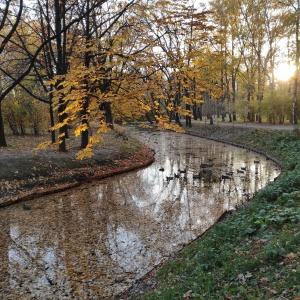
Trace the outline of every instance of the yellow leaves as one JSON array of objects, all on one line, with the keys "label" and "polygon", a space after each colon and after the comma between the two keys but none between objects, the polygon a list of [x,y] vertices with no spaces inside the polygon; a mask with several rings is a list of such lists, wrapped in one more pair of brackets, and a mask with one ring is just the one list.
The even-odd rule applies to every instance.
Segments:
[{"label": "yellow leaves", "polygon": [[172,103],[170,103],[168,104],[166,109],[171,112],[172,111],[174,110],[174,107]]},{"label": "yellow leaves", "polygon": [[142,102],[141,105],[142,111],[143,109],[146,113],[147,112],[151,110],[151,106],[148,104],[146,104]]},{"label": "yellow leaves", "polygon": [[110,126],[109,125],[111,124],[107,124],[102,120],[100,123],[100,125],[97,131],[97,133],[105,133],[111,130]]},{"label": "yellow leaves", "polygon": [[159,103],[159,102],[155,100],[154,103],[155,108],[158,109],[160,104]]},{"label": "yellow leaves", "polygon": [[191,112],[188,110],[181,108],[183,107],[178,106],[177,109],[177,111],[180,115],[185,116],[192,116]]},{"label": "yellow leaves", "polygon": [[86,124],[82,124],[78,126],[74,132],[75,137],[78,137],[81,133],[82,132],[88,130],[88,125]]},{"label": "yellow leaves", "polygon": [[168,6],[172,4],[172,2],[167,0],[160,0],[156,2],[156,5],[164,6]]},{"label": "yellow leaves", "polygon": [[[52,78],[52,79],[47,81],[47,84],[50,86],[54,86],[57,82],[57,78]],[[53,92],[49,92],[49,94],[51,93]]]},{"label": "yellow leaves", "polygon": [[142,123],[141,122],[140,127],[147,129],[151,129],[153,126],[147,123]]},{"label": "yellow leaves", "polygon": [[165,129],[171,130],[179,133],[183,133],[185,132],[184,129],[177,124],[173,123],[167,123],[164,125]]},{"label": "yellow leaves", "polygon": [[288,253],[284,259],[283,262],[285,264],[291,264],[296,260],[298,259],[298,255],[294,253],[290,252],[292,253]]},{"label": "yellow leaves", "polygon": [[80,151],[76,154],[76,159],[83,160],[85,158],[91,158],[93,156],[93,152],[91,147],[89,146],[86,147],[86,148]]},{"label": "yellow leaves", "polygon": [[[66,114],[69,116],[68,118],[70,122],[73,119],[75,119],[71,116],[81,111],[82,107],[82,101],[80,100],[75,100],[74,98],[74,101],[68,101],[68,105],[65,108],[63,112],[59,113],[59,115],[63,115]],[[66,97],[65,100],[71,99],[70,98],[70,97]],[[73,96],[72,97],[73,99]]]},{"label": "yellow leaves", "polygon": [[61,144],[62,143],[65,136],[65,133],[62,133],[58,135],[58,143]]},{"label": "yellow leaves", "polygon": [[156,116],[156,120],[158,124],[157,129],[160,130],[169,130],[174,131],[179,133],[183,133],[185,131],[177,124],[169,122],[169,120],[168,116],[164,115],[160,115],[162,116]]},{"label": "yellow leaves", "polygon": [[50,146],[52,143],[51,141],[46,141],[41,143],[33,150],[37,150],[44,149]]},{"label": "yellow leaves", "polygon": [[[146,116],[153,118],[154,114],[160,127],[168,130],[183,131],[180,127],[170,122],[169,118],[175,113],[191,116],[191,112],[184,110],[185,105],[190,105],[203,102],[200,98],[203,91],[198,89],[202,76],[207,70],[203,65],[202,56],[206,57],[205,48],[199,41],[201,36],[198,31],[196,38],[179,33],[177,39],[181,39],[176,47],[175,39],[170,41],[170,47],[166,45],[162,51],[157,51],[163,40],[156,39],[156,36],[161,36],[160,30],[152,34],[143,34],[148,24],[142,24],[134,13],[127,16],[128,26],[122,26],[117,30],[108,31],[108,35],[99,40],[88,40],[84,37],[76,37],[76,44],[69,59],[69,70],[67,74],[56,77],[48,83],[56,88],[53,94],[53,103],[60,116],[66,118],[60,123],[53,127],[54,131],[66,125],[74,129],[74,136],[79,137],[82,132],[88,130],[88,124],[81,124],[82,120],[97,122],[97,135],[110,130],[104,121],[108,106],[114,119],[123,122],[130,120],[140,120]],[[178,20],[184,20],[184,28],[188,23],[189,16],[178,12],[183,6],[181,1],[160,0],[154,4],[164,11],[170,13],[163,16],[160,10],[157,14],[153,10],[149,15],[148,8],[144,7],[137,15],[144,14],[152,18],[153,22],[157,22],[159,26],[154,26],[153,31],[160,27],[163,32],[170,27],[170,32],[183,26]],[[81,151],[78,155],[79,159],[92,155],[92,145],[98,142],[96,137],[92,137],[87,148]],[[91,54],[91,62],[85,65],[84,54]],[[202,25],[202,19],[199,15],[197,19]],[[138,3],[135,7],[142,7],[143,3]],[[129,25],[136,24],[134,28]],[[196,33],[198,29],[194,25]],[[199,31],[203,31],[202,27]]]},{"label": "yellow leaves", "polygon": [[194,103],[199,104],[203,103],[206,101],[200,98],[197,99],[194,99]]},{"label": "yellow leaves", "polygon": [[67,118],[63,121],[58,123],[52,127],[51,128],[52,131],[58,130],[59,129],[67,125],[68,125],[69,121],[69,119]]},{"label": "yellow leaves", "polygon": [[90,137],[88,145],[84,149],[79,151],[76,155],[76,159],[82,160],[85,158],[91,158],[93,155],[93,146],[97,144],[104,139],[103,138],[103,137],[99,135],[95,135],[95,136]]},{"label": "yellow leaves", "polygon": [[191,97],[183,96],[183,100],[185,104],[192,105],[193,103],[193,99]]},{"label": "yellow leaves", "polygon": [[90,141],[89,144],[92,145],[98,144],[99,142],[103,140],[103,137],[99,135],[95,135],[95,136],[90,137]]}]

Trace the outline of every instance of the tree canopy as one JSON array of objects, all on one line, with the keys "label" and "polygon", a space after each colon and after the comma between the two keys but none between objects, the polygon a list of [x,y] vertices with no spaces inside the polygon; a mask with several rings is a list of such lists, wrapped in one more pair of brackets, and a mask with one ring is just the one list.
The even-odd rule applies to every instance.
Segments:
[{"label": "tree canopy", "polygon": [[[247,121],[289,122],[296,124],[299,118],[298,87],[299,75],[299,26],[298,7],[296,1],[277,1],[231,0],[211,1],[209,6],[186,1],[134,0],[129,1],[85,0],[76,1],[54,0],[35,0],[30,2],[30,8],[25,6],[22,0],[2,0],[0,6],[0,146],[6,146],[5,129],[9,127],[20,135],[22,126],[34,126],[44,123],[41,118],[33,125],[24,120],[24,115],[33,116],[36,108],[48,116],[52,137],[51,143],[56,142],[55,132],[58,131],[57,142],[60,151],[66,151],[66,141],[71,127],[73,135],[80,137],[82,151],[78,154],[79,158],[92,155],[92,146],[100,141],[104,132],[113,128],[115,122],[147,121],[149,125],[182,132],[182,117],[187,127],[192,126],[191,120],[206,117],[213,121],[213,115],[221,115],[223,120],[234,121],[238,118]],[[282,61],[295,65],[296,71],[289,81],[281,82],[275,76],[275,70]],[[90,124],[98,129],[90,135]]]}]

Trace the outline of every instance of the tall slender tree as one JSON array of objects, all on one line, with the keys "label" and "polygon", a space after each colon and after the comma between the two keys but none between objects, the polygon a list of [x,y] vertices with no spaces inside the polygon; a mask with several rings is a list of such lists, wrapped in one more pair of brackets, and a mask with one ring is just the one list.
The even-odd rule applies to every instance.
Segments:
[{"label": "tall slender tree", "polygon": [[[19,23],[20,23],[24,6],[23,0],[16,1],[6,0],[1,7],[0,12],[0,62],[2,66],[2,60],[5,50],[8,46],[10,41],[18,28]],[[0,147],[7,146],[5,135],[3,118],[1,106],[2,102],[5,97],[13,88],[18,83],[10,83],[6,84],[6,80],[10,81],[9,78],[5,78],[5,74],[1,74],[0,83]]]}]

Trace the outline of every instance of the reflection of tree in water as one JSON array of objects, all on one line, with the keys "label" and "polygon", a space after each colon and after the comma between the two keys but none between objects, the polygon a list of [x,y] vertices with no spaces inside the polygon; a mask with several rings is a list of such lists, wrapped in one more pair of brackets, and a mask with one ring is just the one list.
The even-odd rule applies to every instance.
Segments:
[{"label": "reflection of tree in water", "polygon": [[[45,221],[40,222],[38,218],[34,228],[32,222],[28,216],[33,212],[23,211],[21,204],[17,210],[17,214],[11,215],[10,236],[10,243],[8,249],[8,253],[10,273],[10,288],[13,288],[17,295],[20,290],[23,293],[40,298],[41,294],[39,290],[41,286],[51,286],[55,284],[59,288],[60,284],[64,285],[64,290],[66,287],[66,282],[64,282],[64,276],[59,272],[58,267],[61,263],[57,254],[58,250],[56,236],[54,237],[54,241],[50,243],[47,242],[51,233],[52,228],[51,224],[46,224],[50,226],[44,226]],[[48,293],[44,291],[44,296],[47,297]],[[20,224],[17,221],[24,218]]]},{"label": "reflection of tree in water", "polygon": [[8,253],[10,238],[10,226],[8,226],[5,222],[5,218],[0,218],[0,228],[1,232],[0,251],[0,258],[1,256],[0,265],[0,278],[1,276],[0,285],[0,291],[4,291],[2,293],[9,294],[10,281],[10,274],[11,272],[9,264],[9,258]]}]

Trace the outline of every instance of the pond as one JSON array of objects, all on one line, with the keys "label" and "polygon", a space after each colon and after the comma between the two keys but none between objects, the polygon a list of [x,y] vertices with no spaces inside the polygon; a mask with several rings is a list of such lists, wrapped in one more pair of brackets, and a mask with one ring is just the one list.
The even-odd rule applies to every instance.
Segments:
[{"label": "pond", "polygon": [[115,296],[128,288],[156,265],[167,259],[210,227],[227,210],[231,210],[251,198],[254,193],[278,176],[280,172],[275,163],[253,152],[200,138],[168,132],[158,132],[152,133],[138,132],[139,139],[156,151],[156,161],[150,166],[143,169],[83,185],[77,188],[29,201],[30,209],[26,209],[21,203],[0,210],[0,228],[1,232],[0,251],[1,258],[0,267],[0,299],[103,299]]}]

